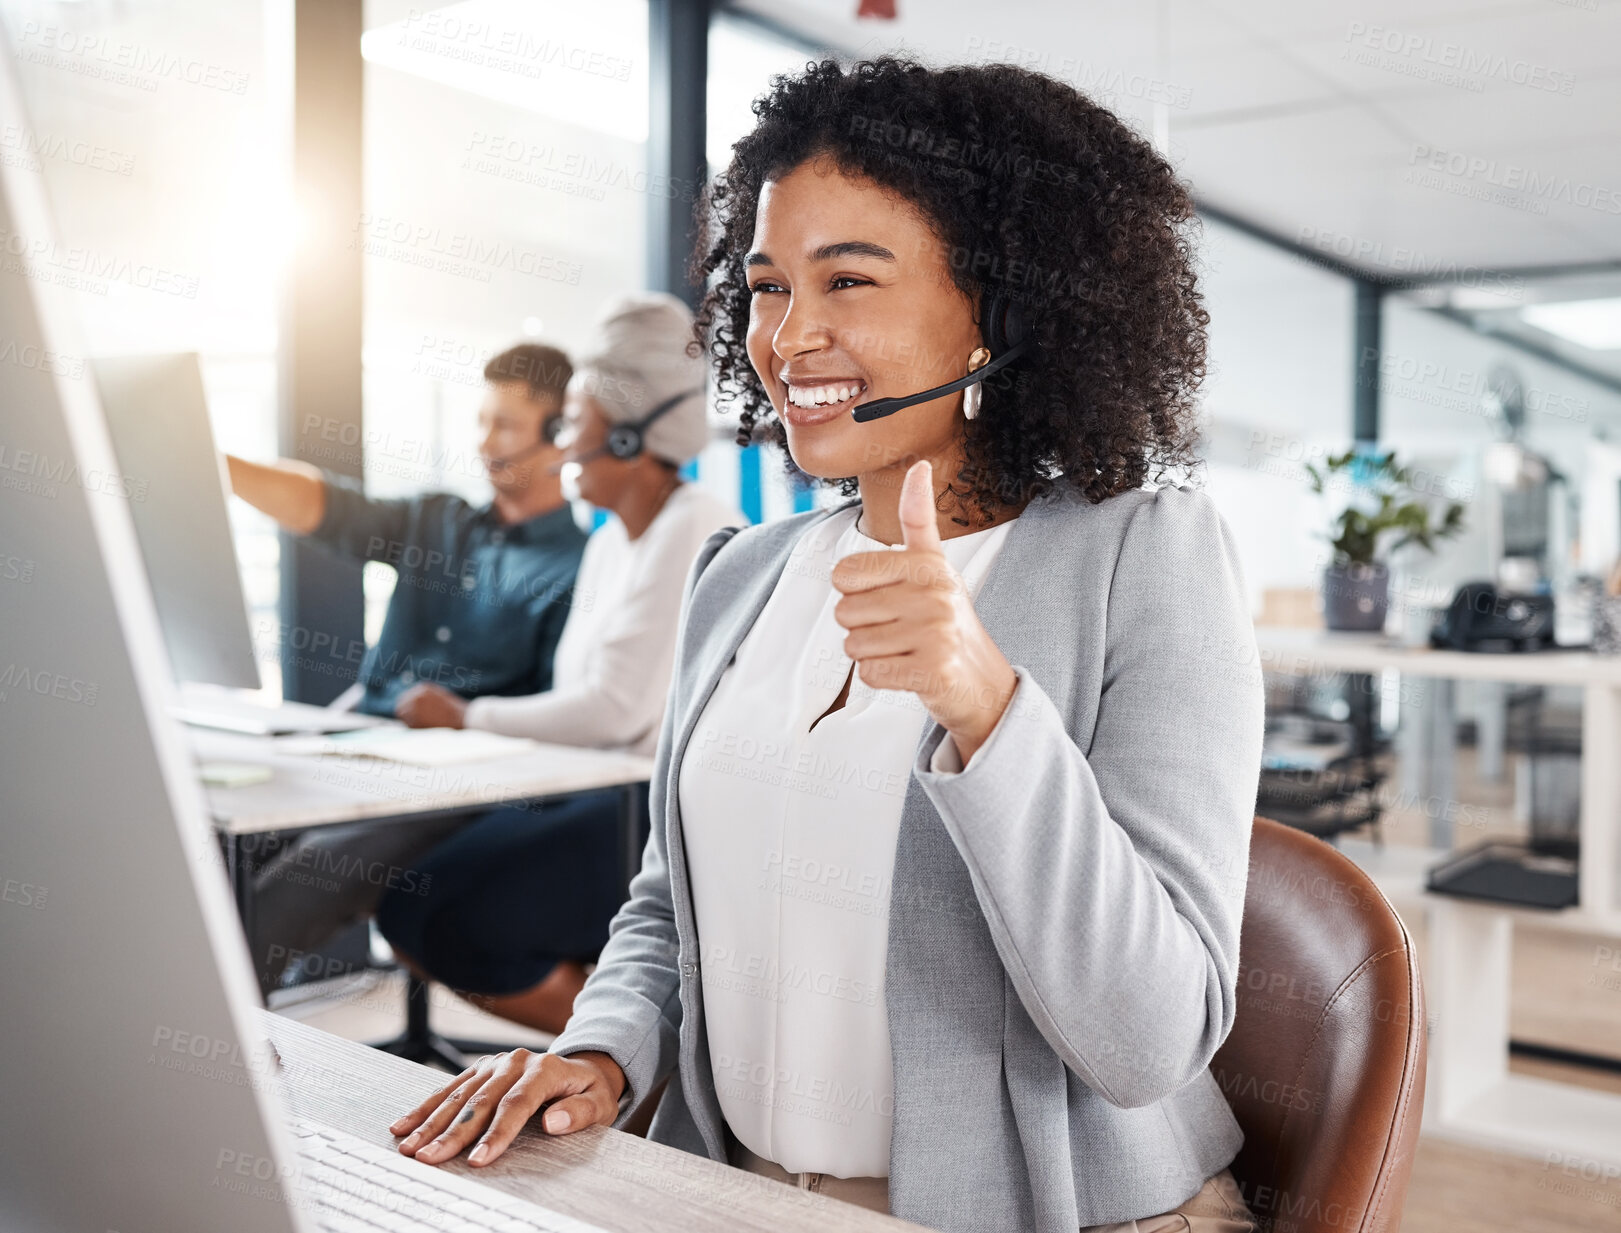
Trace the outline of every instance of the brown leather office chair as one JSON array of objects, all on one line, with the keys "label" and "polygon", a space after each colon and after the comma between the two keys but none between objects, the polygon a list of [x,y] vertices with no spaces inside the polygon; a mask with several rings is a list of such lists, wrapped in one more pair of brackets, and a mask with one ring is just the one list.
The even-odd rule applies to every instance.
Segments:
[{"label": "brown leather office chair", "polygon": [[1212,1067],[1247,1138],[1231,1169],[1263,1229],[1292,1233],[1394,1233],[1399,1228],[1421,1117],[1426,1055],[1424,999],[1416,955],[1408,932],[1383,895],[1359,867],[1323,841],[1265,818],[1255,818],[1241,941],[1237,1018]]}]

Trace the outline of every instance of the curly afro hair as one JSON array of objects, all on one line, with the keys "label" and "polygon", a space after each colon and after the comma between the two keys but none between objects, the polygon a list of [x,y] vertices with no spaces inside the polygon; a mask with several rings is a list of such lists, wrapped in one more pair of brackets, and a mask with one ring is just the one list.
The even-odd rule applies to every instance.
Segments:
[{"label": "curly afro hair", "polygon": [[[885,56],[843,67],[833,59],[808,64],[801,76],[778,75],[752,108],[759,120],[697,204],[699,237],[690,268],[695,283],[708,286],[697,315],[697,332],[709,342],[721,394],[741,407],[738,442],[764,439],[782,446],[789,476],[802,476],[745,347],[750,305],[744,267],[762,184],[814,157],[828,157],[846,175],[860,175],[911,203],[935,229],[954,284],[969,297],[1002,292],[1036,315],[1036,351],[985,381],[981,414],[963,423],[965,465],[951,489],[986,510],[1041,495],[1058,483],[1096,502],[1195,466],[1195,396],[1205,373],[1207,314],[1197,285],[1192,237],[1197,221],[1190,196],[1167,162],[1113,113],[1055,78],[1007,64],[930,68],[908,58]],[[854,496],[856,479],[820,479]]]}]

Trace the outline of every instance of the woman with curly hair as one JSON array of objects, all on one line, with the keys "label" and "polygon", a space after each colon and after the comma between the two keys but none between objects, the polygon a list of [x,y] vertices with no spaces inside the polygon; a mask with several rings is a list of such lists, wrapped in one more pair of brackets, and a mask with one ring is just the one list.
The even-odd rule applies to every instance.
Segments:
[{"label": "woman with curly hair", "polygon": [[1227,526],[1203,492],[1162,479],[1193,465],[1194,395],[1204,370],[1206,321],[1192,268],[1190,200],[1165,161],[1112,114],[1058,81],[1007,65],[934,69],[890,56],[844,68],[829,60],[775,81],[706,201],[696,268],[710,283],[699,316],[724,390],[742,406],[740,438],[777,441],[793,469],[853,500],[709,539],[688,576],[676,666],[651,786],[652,836],[608,944],[551,1051],[487,1057],[393,1125],[407,1155],[493,1161],[535,1111],[549,1134],[627,1121],[663,1087],[648,1137],[939,1229],[1174,1229],[1230,1233],[1255,1227],[1228,1167],[1243,1137],[1208,1066],[1233,1024],[1249,834],[1260,763],[1263,698],[1238,556]]}]

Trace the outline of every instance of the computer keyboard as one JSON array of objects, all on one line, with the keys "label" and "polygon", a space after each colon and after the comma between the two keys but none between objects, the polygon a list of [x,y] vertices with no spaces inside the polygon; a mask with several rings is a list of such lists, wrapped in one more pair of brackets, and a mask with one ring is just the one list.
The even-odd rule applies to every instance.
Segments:
[{"label": "computer keyboard", "polygon": [[419,1162],[346,1133],[302,1119],[293,1119],[289,1125],[299,1146],[297,1201],[316,1226],[328,1233],[606,1233],[601,1228],[508,1195],[464,1177]]},{"label": "computer keyboard", "polygon": [[188,725],[254,735],[320,734],[356,730],[382,725],[389,722],[372,715],[288,701],[271,704],[248,692],[183,682],[170,709],[171,716]]}]

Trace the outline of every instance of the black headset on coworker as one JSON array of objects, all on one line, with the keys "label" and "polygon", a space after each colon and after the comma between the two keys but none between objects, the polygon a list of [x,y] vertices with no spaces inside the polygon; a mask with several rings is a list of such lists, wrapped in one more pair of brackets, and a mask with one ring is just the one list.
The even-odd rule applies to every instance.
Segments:
[{"label": "black headset on coworker", "polygon": [[[685,399],[702,392],[702,387],[695,387],[665,399],[636,421],[616,423],[611,427],[604,443],[578,458],[547,468],[548,473],[558,473],[570,462],[584,463],[606,454],[627,462],[642,454],[646,428],[657,418],[672,409]],[[489,466],[500,469],[513,465],[555,442],[565,421],[560,412],[549,417],[543,422],[540,440],[514,454],[489,460]]]},{"label": "black headset on coworker", "polygon": [[565,421],[563,414],[559,411],[550,415],[542,422],[540,439],[514,454],[488,459],[487,466],[493,469],[505,469],[531,456],[540,450],[555,443]]}]

